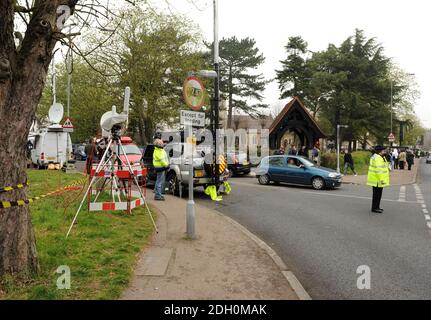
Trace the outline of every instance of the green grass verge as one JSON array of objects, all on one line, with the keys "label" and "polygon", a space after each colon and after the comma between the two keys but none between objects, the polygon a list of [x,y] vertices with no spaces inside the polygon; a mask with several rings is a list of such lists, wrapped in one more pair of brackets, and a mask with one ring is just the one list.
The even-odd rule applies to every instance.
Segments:
[{"label": "green grass verge", "polygon": [[[149,242],[153,229],[149,216],[144,207],[136,208],[131,216],[118,211],[110,213],[104,212],[87,212],[86,207],[81,212],[69,238],[66,241],[65,236],[82,197],[78,191],[72,191],[40,200],[31,206],[32,219],[35,230],[38,254],[40,266],[40,272],[31,279],[24,282],[13,277],[4,277],[0,279],[0,293],[2,299],[117,299],[128,285],[139,253]],[[58,171],[29,171],[30,197],[41,195],[72,183],[83,178],[81,174],[68,174]],[[71,290],[57,290],[57,280],[60,275],[56,273],[57,267],[66,265],[71,269]]]}]

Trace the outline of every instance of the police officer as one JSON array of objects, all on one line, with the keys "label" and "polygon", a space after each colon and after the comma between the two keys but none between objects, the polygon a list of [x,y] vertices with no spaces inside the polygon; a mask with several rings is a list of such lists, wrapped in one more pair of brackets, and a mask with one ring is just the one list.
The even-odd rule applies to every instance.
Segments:
[{"label": "police officer", "polygon": [[166,172],[169,168],[169,161],[168,156],[164,148],[164,142],[160,139],[155,139],[154,143],[153,164],[157,174],[157,177],[155,187],[155,201],[164,201],[165,199],[162,194],[164,190],[165,178]]},{"label": "police officer", "polygon": [[371,211],[375,213],[382,213],[384,210],[380,208],[380,204],[382,196],[383,188],[390,187],[389,164],[385,157],[386,149],[381,146],[377,146],[374,148],[375,154],[371,157],[370,162],[368,174],[368,180],[367,184],[373,187],[372,207]]}]

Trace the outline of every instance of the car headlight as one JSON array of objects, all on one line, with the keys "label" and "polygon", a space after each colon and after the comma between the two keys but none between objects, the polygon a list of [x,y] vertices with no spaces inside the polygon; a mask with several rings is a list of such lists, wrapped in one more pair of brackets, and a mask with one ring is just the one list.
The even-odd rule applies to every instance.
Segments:
[{"label": "car headlight", "polygon": [[331,178],[337,178],[338,176],[338,174],[336,173],[330,173],[328,176]]}]

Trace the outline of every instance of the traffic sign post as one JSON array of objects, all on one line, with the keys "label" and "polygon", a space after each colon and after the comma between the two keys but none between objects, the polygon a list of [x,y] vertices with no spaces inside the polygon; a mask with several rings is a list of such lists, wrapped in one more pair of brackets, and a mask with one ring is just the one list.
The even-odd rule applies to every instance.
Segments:
[{"label": "traffic sign post", "polygon": [[62,126],[63,127],[63,131],[65,132],[72,133],[74,132],[74,127],[69,117],[67,117],[64,122]]},{"label": "traffic sign post", "polygon": [[180,121],[181,125],[187,126],[198,127],[205,127],[205,113],[201,112],[197,112],[181,110]]},{"label": "traffic sign post", "polygon": [[187,130],[187,135],[186,135],[188,143],[189,159],[189,199],[187,203],[186,222],[187,236],[191,239],[196,239],[195,230],[195,207],[193,189],[194,170],[193,161],[193,143],[194,139],[193,134],[193,127],[205,127],[205,113],[197,112],[197,111],[201,110],[205,103],[206,97],[206,91],[202,81],[197,76],[189,76],[185,81],[183,87],[183,95],[186,103],[193,111],[186,111],[182,110],[180,118],[182,126],[183,124]]},{"label": "traffic sign post", "polygon": [[189,76],[185,81],[183,87],[183,93],[184,99],[186,103],[192,110],[197,111],[201,110],[205,103],[206,97],[206,91],[202,81],[198,77],[194,76]]}]

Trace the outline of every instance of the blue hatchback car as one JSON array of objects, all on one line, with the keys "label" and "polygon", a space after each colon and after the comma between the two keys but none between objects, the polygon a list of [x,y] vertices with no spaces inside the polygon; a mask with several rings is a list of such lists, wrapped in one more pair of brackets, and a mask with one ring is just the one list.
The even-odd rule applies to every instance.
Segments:
[{"label": "blue hatchback car", "polygon": [[306,158],[298,156],[286,156],[270,156],[263,159],[257,168],[256,175],[260,184],[267,185],[271,182],[280,183],[285,183],[295,185],[311,186],[317,190],[321,190],[325,188],[336,188],[341,186],[342,180],[341,174],[338,173],[334,170],[328,168],[316,166],[314,163]]}]

